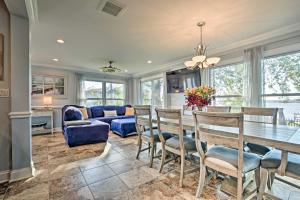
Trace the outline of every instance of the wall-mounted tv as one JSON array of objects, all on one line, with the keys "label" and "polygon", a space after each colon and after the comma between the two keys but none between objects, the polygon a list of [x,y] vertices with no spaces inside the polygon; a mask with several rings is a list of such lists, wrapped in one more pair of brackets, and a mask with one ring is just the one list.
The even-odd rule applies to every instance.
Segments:
[{"label": "wall-mounted tv", "polygon": [[199,86],[201,85],[201,81],[200,70],[198,69],[189,69],[183,68],[185,69],[174,70],[176,71],[167,72],[166,76],[167,78],[167,93],[183,93],[186,88],[189,88]]}]

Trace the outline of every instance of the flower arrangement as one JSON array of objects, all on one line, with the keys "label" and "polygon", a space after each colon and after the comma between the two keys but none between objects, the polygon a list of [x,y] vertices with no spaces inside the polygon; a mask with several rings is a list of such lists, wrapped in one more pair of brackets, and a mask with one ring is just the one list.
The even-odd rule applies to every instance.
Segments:
[{"label": "flower arrangement", "polygon": [[191,107],[192,107],[193,110],[196,106],[199,110],[202,110],[202,108],[210,104],[212,99],[212,95],[215,94],[215,89],[212,88],[207,86],[198,86],[200,87],[188,88],[185,91],[186,106]]}]

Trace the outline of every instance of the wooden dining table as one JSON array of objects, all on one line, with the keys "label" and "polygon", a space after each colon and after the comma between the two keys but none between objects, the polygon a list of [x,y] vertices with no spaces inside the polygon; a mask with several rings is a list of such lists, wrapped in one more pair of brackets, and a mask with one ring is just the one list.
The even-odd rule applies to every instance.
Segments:
[{"label": "wooden dining table", "polygon": [[[244,121],[244,134],[243,136],[244,142],[253,143],[267,146],[275,148],[281,150],[286,153],[289,152],[300,154],[300,128],[298,127],[283,125],[276,125],[256,122]],[[222,126],[210,125],[203,125],[198,128],[203,131],[220,134],[230,135],[239,133],[238,128],[226,127]],[[195,132],[195,126],[193,116],[187,115],[182,115],[182,121],[183,129]],[[233,195],[237,194],[236,193],[235,189],[236,184],[236,180],[232,181],[232,180],[222,182],[221,190]],[[161,123],[165,123],[177,125],[179,124],[178,120],[166,119],[161,118]],[[255,191],[249,194],[247,199],[253,197]],[[153,116],[152,121],[153,123],[157,123],[157,120],[155,116]],[[282,162],[287,162],[287,160],[282,160]],[[283,181],[285,180],[279,179]]]},{"label": "wooden dining table", "polygon": [[[268,124],[256,122],[252,122],[244,121],[244,142],[253,143],[263,145],[290,152],[299,153],[300,155],[300,131],[299,127],[296,127],[284,125],[278,125]],[[208,130],[213,131],[220,134],[232,133],[233,134],[238,134],[238,129],[236,128],[211,125],[201,126],[200,129]],[[195,127],[193,116],[183,115],[182,118],[183,129],[188,130],[194,131]],[[162,123],[166,122],[171,123],[178,124],[178,121],[173,120],[169,119],[161,119]],[[156,117],[152,118],[153,123],[157,123]]]}]

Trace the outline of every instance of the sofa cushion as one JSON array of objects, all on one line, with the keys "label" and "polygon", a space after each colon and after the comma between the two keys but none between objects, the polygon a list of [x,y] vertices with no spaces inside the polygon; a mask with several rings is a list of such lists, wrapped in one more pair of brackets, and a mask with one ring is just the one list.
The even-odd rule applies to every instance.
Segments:
[{"label": "sofa cushion", "polygon": [[126,107],[125,115],[127,116],[131,116],[129,115],[133,116],[134,114],[134,108],[128,107]]},{"label": "sofa cushion", "polygon": [[113,117],[117,116],[117,114],[116,110],[105,110],[103,111],[104,113],[104,117]]},{"label": "sofa cushion", "polygon": [[109,106],[94,106],[90,108],[91,110],[92,116],[93,118],[100,117],[104,117],[104,110],[116,110],[118,116],[125,115],[126,106],[111,106],[107,105]]},{"label": "sofa cushion", "polygon": [[65,121],[65,125],[68,126],[85,125],[87,125],[91,124],[91,121],[87,120],[74,120],[72,121]]},{"label": "sofa cushion", "polygon": [[64,136],[66,141],[69,146],[74,146],[84,144],[97,143],[103,141],[107,141],[110,127],[109,124],[99,121],[95,120],[90,122],[92,123],[88,125],[67,126],[64,127]]},{"label": "sofa cushion", "polygon": [[64,114],[64,120],[66,121],[81,120],[82,120],[83,116],[80,110],[78,110],[80,109],[72,106],[69,106],[66,110]]},{"label": "sofa cushion", "polygon": [[89,120],[98,120],[106,123],[111,124],[111,121],[115,119],[122,119],[129,118],[133,118],[133,116],[128,116],[122,115],[124,116],[120,116],[106,117],[99,117],[91,119]]},{"label": "sofa cushion", "polygon": [[87,110],[87,108],[83,107],[84,108],[79,108],[79,109],[81,112],[84,120],[88,119],[89,118]]}]

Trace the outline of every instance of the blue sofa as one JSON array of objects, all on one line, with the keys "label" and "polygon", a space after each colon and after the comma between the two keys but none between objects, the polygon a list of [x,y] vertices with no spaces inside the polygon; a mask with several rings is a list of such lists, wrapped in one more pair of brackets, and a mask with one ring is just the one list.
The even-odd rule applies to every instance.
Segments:
[{"label": "blue sofa", "polygon": [[[72,114],[71,117],[69,112],[70,108],[83,108],[82,106],[74,105],[67,105],[62,108],[62,128],[64,136],[66,141],[69,146],[74,146],[84,144],[96,143],[104,141],[105,142],[107,141],[111,123],[115,119],[130,119],[130,118],[134,119],[134,116],[125,116],[126,107],[131,107],[130,105],[120,106],[94,106],[87,109],[88,119],[90,122],[90,124],[81,125],[77,125],[67,126],[65,121],[77,120],[74,118],[79,117]],[[117,116],[111,117],[105,117],[103,110],[117,110]]]}]

